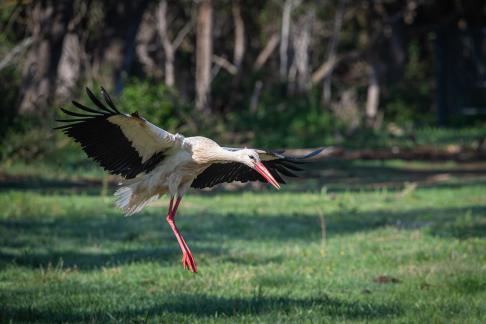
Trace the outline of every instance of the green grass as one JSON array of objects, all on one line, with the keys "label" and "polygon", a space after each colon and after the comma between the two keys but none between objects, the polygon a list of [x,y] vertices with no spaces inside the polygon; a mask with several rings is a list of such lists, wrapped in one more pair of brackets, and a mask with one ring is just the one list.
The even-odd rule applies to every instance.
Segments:
[{"label": "green grass", "polygon": [[199,271],[197,276],[182,269],[178,244],[164,219],[167,202],[164,198],[138,215],[126,218],[114,206],[112,197],[98,196],[99,190],[73,190],[61,187],[44,191],[27,183],[22,188],[3,186],[0,190],[0,322],[132,322],[337,322],[485,322],[486,316],[486,173],[481,166],[472,169],[456,164],[344,162],[334,161],[310,171],[318,180],[299,182],[279,192],[266,189],[246,192],[217,191],[212,193],[190,194],[183,201],[177,221],[195,256]]}]

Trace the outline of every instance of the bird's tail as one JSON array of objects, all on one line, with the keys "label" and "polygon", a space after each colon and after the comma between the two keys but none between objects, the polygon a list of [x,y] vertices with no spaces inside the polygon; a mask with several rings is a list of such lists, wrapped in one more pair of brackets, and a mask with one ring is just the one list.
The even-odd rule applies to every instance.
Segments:
[{"label": "bird's tail", "polygon": [[158,193],[152,193],[151,190],[142,189],[139,183],[133,183],[129,184],[124,184],[115,192],[116,200],[116,206],[122,209],[126,216],[132,215],[140,211],[149,203],[158,198],[159,198],[160,194]]}]

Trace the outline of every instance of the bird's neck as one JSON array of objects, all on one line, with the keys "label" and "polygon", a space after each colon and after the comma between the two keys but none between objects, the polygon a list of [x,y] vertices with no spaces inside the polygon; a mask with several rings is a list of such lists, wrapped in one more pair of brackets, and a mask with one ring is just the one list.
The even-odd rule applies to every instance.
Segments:
[{"label": "bird's neck", "polygon": [[222,149],[217,150],[212,157],[212,162],[215,163],[223,163],[236,162],[240,162],[240,156],[237,151],[230,151],[220,148]]},{"label": "bird's neck", "polygon": [[229,151],[219,147],[208,150],[207,148],[193,149],[193,156],[195,160],[199,163],[203,164],[214,163],[220,163],[239,162],[240,158],[238,153],[236,152]]}]

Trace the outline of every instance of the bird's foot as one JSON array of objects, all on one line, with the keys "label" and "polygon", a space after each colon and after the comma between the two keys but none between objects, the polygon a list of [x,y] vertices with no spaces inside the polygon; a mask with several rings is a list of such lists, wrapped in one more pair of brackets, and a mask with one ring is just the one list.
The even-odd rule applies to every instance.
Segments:
[{"label": "bird's foot", "polygon": [[197,266],[191,253],[192,252],[184,252],[183,255],[182,259],[182,263],[185,269],[189,270],[194,273],[197,273]]}]

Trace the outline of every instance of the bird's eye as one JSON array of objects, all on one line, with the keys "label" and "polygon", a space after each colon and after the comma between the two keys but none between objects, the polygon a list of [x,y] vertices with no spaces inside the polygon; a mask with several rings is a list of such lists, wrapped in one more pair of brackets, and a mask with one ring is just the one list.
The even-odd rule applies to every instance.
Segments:
[{"label": "bird's eye", "polygon": [[250,155],[249,157],[251,160],[255,160],[255,157]]}]

